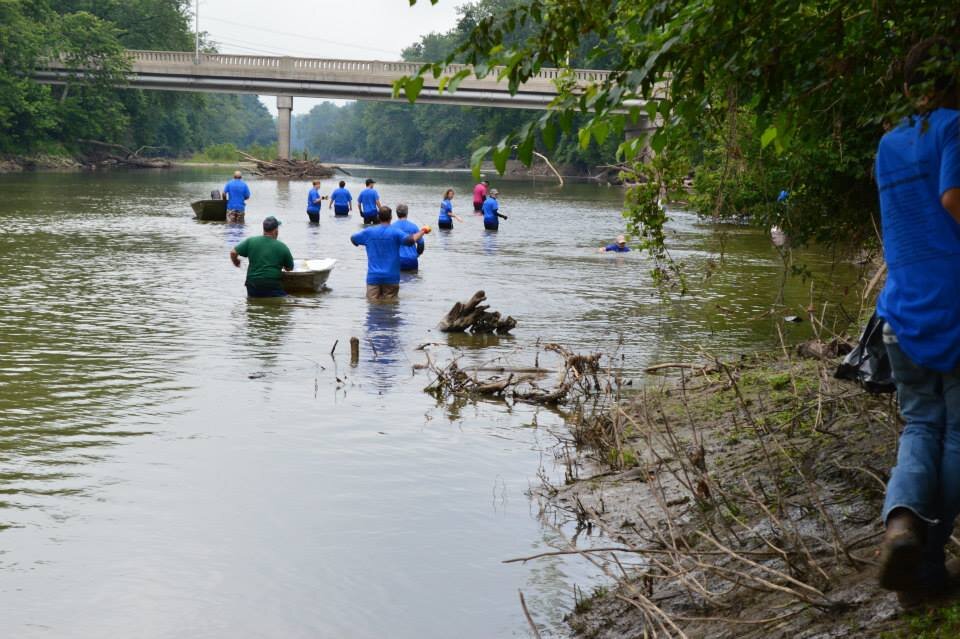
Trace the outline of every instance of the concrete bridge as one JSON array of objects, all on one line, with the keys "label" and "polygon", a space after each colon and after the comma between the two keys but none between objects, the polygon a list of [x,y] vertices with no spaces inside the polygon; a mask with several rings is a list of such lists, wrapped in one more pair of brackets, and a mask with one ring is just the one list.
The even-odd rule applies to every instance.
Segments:
[{"label": "concrete bridge", "polygon": [[[393,97],[393,83],[401,77],[416,75],[422,63],[241,55],[160,51],[130,51],[131,69],[123,86],[142,89],[242,93],[277,96],[278,120],[278,156],[290,158],[290,123],[294,97],[389,101],[406,99]],[[556,69],[543,69],[511,95],[505,82],[498,82],[495,72],[482,79],[467,76],[454,92],[439,90],[439,79],[427,76],[416,102],[509,108],[545,109],[557,94],[554,82],[562,73]],[[51,61],[33,73],[34,79],[47,83],[64,83],[83,76],[84,72],[69,68],[58,61]],[[584,86],[608,78],[609,71],[577,69],[573,71],[576,82]],[[468,67],[464,65],[449,65],[445,74],[450,75]],[[643,121],[631,134],[638,135],[651,130]]]}]

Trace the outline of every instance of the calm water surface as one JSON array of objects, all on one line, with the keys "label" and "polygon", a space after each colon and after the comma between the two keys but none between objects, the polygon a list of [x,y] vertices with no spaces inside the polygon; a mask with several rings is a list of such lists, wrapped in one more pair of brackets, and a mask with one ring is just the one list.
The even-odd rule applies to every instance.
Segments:
[{"label": "calm water surface", "polygon": [[[614,350],[621,339],[627,369],[691,354],[702,344],[723,351],[771,346],[772,322],[765,314],[775,296],[781,263],[764,236],[746,229],[726,229],[726,266],[704,283],[702,276],[718,247],[715,231],[680,212],[672,228],[674,255],[690,267],[697,294],[663,305],[649,281],[650,264],[641,254],[601,255],[595,251],[623,230],[618,189],[502,182],[502,211],[510,216],[498,234],[487,234],[469,209],[470,175],[372,171],[385,204],[409,203],[413,221],[433,224],[444,187],[458,188],[455,210],[467,220],[450,232],[429,235],[420,274],[405,278],[396,307],[369,306],[364,300],[365,253],[347,240],[361,226],[356,216],[309,226],[303,211],[308,183],[252,180],[246,227],[196,223],[187,205],[225,182],[225,171],[198,169],[163,172],[0,176],[0,619],[0,637],[308,637],[487,638],[528,636],[516,592],[523,589],[533,614],[550,632],[562,634],[574,584],[592,577],[580,561],[560,559],[505,565],[502,560],[550,549],[557,532],[542,522],[526,493],[541,467],[548,477],[563,477],[552,451],[564,425],[554,413],[534,407],[493,404],[441,405],[423,391],[427,376],[411,372],[424,342],[455,343],[475,362],[500,357],[527,366],[538,339],[560,342],[576,350]],[[245,299],[242,274],[226,255],[270,213],[282,218],[281,236],[298,258],[331,257],[339,260],[326,293],[264,303]],[[492,306],[520,319],[514,338],[479,341],[442,335],[434,327],[453,302],[485,288]],[[787,290],[787,302],[799,311],[809,298],[811,283],[796,281]],[[819,283],[830,273],[827,256],[807,255]],[[361,363],[349,366],[349,337],[361,338]],[[843,290],[832,289],[833,299],[855,306]],[[361,176],[348,179],[356,195]],[[809,329],[792,326],[792,338]]]}]

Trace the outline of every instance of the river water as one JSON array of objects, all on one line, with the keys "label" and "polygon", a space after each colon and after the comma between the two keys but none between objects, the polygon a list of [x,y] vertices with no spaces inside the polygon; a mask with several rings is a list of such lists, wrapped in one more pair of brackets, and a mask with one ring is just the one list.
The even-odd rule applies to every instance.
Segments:
[{"label": "river water", "polygon": [[[620,190],[590,185],[502,182],[502,211],[511,218],[493,235],[469,212],[470,175],[372,170],[385,204],[409,203],[413,221],[433,224],[444,188],[456,187],[455,210],[466,220],[452,231],[430,234],[419,274],[404,279],[398,306],[369,306],[364,299],[365,253],[347,240],[361,226],[356,216],[309,226],[303,211],[308,183],[252,180],[246,227],[194,222],[188,203],[223,185],[223,169],[184,169],[171,172],[0,175],[0,564],[0,637],[210,637],[491,638],[529,635],[516,592],[523,590],[533,615],[549,633],[561,634],[574,583],[589,584],[592,576],[578,560],[558,559],[503,565],[502,560],[550,549],[558,536],[526,495],[540,473],[555,480],[564,474],[552,451],[564,423],[550,410],[521,405],[439,403],[422,391],[429,378],[412,370],[422,343],[454,344],[475,362],[500,356],[517,365],[530,365],[538,340],[561,342],[575,350],[619,351],[632,374],[650,363],[686,357],[707,344],[717,352],[773,347],[774,324],[766,313],[776,295],[782,263],[763,234],[744,228],[723,229],[724,266],[709,277],[718,247],[718,232],[681,212],[670,227],[673,256],[686,264],[696,292],[665,304],[650,281],[651,263],[640,253],[599,255],[595,250],[623,231]],[[270,302],[248,301],[227,252],[271,213],[283,219],[280,236],[297,258],[332,257],[339,261],[325,293]],[[519,318],[513,338],[477,340],[438,333],[436,324],[451,304],[486,289],[491,306]],[[810,281],[789,281],[785,301],[798,315],[810,297]],[[829,255],[806,254],[816,290],[831,272]],[[347,340],[360,337],[362,358],[351,368]],[[830,295],[855,310],[854,296],[833,286]],[[789,339],[805,336],[808,326],[787,324]]]}]

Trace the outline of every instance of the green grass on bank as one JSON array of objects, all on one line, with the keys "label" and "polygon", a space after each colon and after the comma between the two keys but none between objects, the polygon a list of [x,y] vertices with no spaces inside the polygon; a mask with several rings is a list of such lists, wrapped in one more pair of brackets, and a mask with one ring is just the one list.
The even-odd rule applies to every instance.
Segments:
[{"label": "green grass on bank", "polygon": [[[240,151],[237,146],[231,143],[210,145],[201,151],[194,154],[188,161],[195,162],[236,162],[241,160]],[[252,145],[243,151],[246,153],[259,159],[269,160],[277,157],[277,144],[267,145]]]}]

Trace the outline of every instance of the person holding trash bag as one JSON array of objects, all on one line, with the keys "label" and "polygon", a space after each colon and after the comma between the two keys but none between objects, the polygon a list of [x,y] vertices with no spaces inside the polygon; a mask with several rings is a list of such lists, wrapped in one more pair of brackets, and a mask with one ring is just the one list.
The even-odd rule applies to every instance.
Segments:
[{"label": "person holding trash bag", "polygon": [[881,547],[879,578],[881,587],[895,591],[904,606],[915,605],[957,583],[960,571],[946,568],[944,551],[960,508],[960,282],[960,118],[956,78],[946,71],[958,54],[944,38],[930,38],[919,43],[908,53],[904,66],[904,92],[915,105],[915,114],[884,135],[879,145],[875,166],[880,200],[884,251],[889,273],[876,312],[886,322],[882,336],[888,352],[905,427],[900,436],[896,463],[888,483],[882,515],[886,530]]}]

